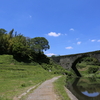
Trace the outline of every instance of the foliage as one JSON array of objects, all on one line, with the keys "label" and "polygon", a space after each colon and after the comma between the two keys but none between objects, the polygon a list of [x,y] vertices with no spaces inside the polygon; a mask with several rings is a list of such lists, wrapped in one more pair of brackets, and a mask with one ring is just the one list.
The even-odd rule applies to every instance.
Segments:
[{"label": "foliage", "polygon": [[81,59],[80,60],[76,65],[77,69],[78,69],[82,76],[87,77],[91,77],[95,75],[95,73],[98,77],[97,73],[99,69],[100,65],[99,67],[100,64],[96,58],[89,57],[85,57]]},{"label": "foliage", "polygon": [[50,64],[43,63],[42,66],[44,69],[54,74],[66,74],[66,70],[59,65],[53,64],[52,65]]},{"label": "foliage", "polygon": [[30,45],[33,50],[38,53],[41,52],[43,52],[44,49],[45,51],[50,48],[49,44],[47,40],[48,39],[46,39],[43,37],[36,37],[31,39],[31,44]]},{"label": "foliage", "polygon": [[87,63],[89,65],[98,65],[98,60],[96,58],[90,57],[85,57],[79,60],[81,61],[79,61],[80,63],[83,62]]},{"label": "foliage", "polygon": [[[40,62],[48,63],[48,59],[46,59],[47,57],[44,55],[43,50],[48,50],[50,48],[49,43],[47,39],[43,37],[39,37],[31,38],[26,37],[21,34],[17,34],[17,32],[14,33],[14,29],[13,29],[9,32],[8,32],[4,29],[0,29],[0,54],[10,54],[14,56],[14,58],[18,60],[19,61],[30,62],[34,61],[38,62],[42,63]],[[40,60],[41,58],[41,62]],[[45,60],[44,59],[45,57]]]},{"label": "foliage", "polygon": [[86,67],[86,62],[81,62],[83,63],[77,63],[76,67],[81,69]]},{"label": "foliage", "polygon": [[65,69],[61,66],[55,63],[54,63],[52,59],[51,58],[48,64],[44,63],[41,64],[42,68],[43,68],[48,71],[54,74],[60,74],[64,75],[65,73],[67,76],[69,71],[65,71],[67,70]]},{"label": "foliage", "polygon": [[99,67],[97,66],[92,66],[94,67],[89,67],[88,70],[89,75],[91,73],[96,73],[99,69]]}]

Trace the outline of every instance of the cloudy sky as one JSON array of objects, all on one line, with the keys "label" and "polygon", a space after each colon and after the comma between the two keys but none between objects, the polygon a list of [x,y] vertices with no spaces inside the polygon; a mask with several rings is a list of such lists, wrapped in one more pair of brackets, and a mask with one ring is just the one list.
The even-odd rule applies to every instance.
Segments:
[{"label": "cloudy sky", "polygon": [[98,50],[100,50],[100,0],[1,0],[0,3],[0,28],[3,28],[7,30],[8,31],[10,31],[12,28],[19,33],[23,34],[23,35],[31,38],[38,37],[44,37],[48,40],[50,45],[50,49],[45,52],[48,56],[56,54],[57,55],[65,55],[79,53],[88,52]]}]

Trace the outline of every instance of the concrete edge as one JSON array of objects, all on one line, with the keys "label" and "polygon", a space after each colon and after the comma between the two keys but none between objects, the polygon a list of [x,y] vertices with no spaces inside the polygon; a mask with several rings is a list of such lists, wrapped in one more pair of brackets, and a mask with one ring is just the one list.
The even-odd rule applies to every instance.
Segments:
[{"label": "concrete edge", "polygon": [[66,92],[71,100],[79,100],[71,93],[70,89],[69,91],[66,87],[64,87]]},{"label": "concrete edge", "polygon": [[18,100],[22,98],[22,96],[24,96],[28,93],[33,89],[41,84],[42,83],[38,83],[38,84],[30,88],[25,92],[18,96],[13,98],[13,100]]}]

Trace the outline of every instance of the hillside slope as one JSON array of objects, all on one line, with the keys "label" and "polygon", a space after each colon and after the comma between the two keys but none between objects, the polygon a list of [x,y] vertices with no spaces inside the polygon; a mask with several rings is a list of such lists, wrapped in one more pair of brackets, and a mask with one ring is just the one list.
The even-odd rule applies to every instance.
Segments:
[{"label": "hillside slope", "polygon": [[22,93],[30,87],[31,87],[41,82],[45,81],[45,80],[50,78],[54,76],[55,75],[45,70],[41,67],[41,65],[35,63],[31,64],[29,64],[29,65],[22,62],[17,62],[15,59],[14,60],[12,55],[0,55],[0,100],[12,100],[13,97],[18,95]]}]

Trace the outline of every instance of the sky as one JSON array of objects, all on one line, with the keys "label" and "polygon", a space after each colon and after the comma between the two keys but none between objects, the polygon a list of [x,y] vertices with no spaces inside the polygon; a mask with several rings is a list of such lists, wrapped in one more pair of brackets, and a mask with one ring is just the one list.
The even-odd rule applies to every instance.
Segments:
[{"label": "sky", "polygon": [[93,51],[100,50],[100,0],[1,0],[0,3],[0,28],[4,28],[5,29],[9,32],[10,30],[14,28],[15,31],[24,35],[24,36],[32,38],[37,37],[44,37],[49,41],[50,49],[44,52],[47,56],[58,55],[65,55],[81,53]]}]

